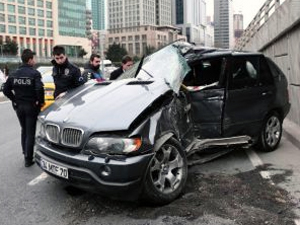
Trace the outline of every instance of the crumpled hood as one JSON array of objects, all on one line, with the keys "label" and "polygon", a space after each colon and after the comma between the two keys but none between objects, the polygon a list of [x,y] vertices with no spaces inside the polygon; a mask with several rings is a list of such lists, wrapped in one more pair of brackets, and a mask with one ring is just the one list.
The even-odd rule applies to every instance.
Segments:
[{"label": "crumpled hood", "polygon": [[49,123],[61,124],[67,123],[68,127],[82,128],[83,130],[87,129],[92,132],[127,130],[133,121],[156,99],[170,89],[163,80],[155,80],[142,83],[144,81],[138,81],[135,79],[125,79],[127,80],[114,81],[107,85],[103,84],[96,84],[92,85],[86,84],[75,90],[69,93],[64,97],[56,102],[42,113],[41,115]]}]

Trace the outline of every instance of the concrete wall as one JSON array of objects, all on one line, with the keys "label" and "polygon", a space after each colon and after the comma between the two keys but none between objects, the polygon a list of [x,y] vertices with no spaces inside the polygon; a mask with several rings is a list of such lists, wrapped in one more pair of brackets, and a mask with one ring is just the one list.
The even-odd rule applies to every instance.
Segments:
[{"label": "concrete wall", "polygon": [[286,0],[265,22],[256,32],[247,44],[243,48],[243,50],[258,51],[264,52],[268,56],[274,60],[287,76],[289,84],[290,101],[292,105],[288,118],[296,124],[300,125],[300,86],[295,86],[292,84],[300,84],[300,0]]}]

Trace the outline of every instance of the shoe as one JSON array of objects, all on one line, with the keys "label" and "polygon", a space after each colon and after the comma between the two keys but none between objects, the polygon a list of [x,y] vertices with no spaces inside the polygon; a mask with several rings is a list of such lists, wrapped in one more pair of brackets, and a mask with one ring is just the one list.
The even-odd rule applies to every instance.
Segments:
[{"label": "shoe", "polygon": [[25,167],[29,167],[33,165],[34,163],[34,161],[30,160],[25,160]]}]

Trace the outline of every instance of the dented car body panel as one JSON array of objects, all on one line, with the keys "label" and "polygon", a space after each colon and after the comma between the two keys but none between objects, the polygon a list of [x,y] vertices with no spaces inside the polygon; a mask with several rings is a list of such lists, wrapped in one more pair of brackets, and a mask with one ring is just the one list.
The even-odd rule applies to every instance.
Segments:
[{"label": "dented car body panel", "polygon": [[[259,53],[236,53],[228,50],[206,49],[197,48],[187,43],[178,42],[168,46],[142,60],[116,80],[99,83],[90,82],[68,93],[40,114],[38,122],[36,160],[37,164],[48,173],[73,185],[119,198],[134,200],[142,196],[150,201],[161,204],[167,203],[179,196],[185,185],[187,174],[187,165],[195,164],[188,160],[191,156],[202,151],[215,153],[219,149],[224,152],[237,148],[245,148],[261,141],[265,148],[273,150],[279,143],[281,135],[281,124],[290,107],[287,96],[282,97],[287,85],[285,77],[278,68],[273,71],[267,66],[263,55]],[[274,125],[273,133],[267,136],[265,131]],[[201,158],[201,163],[206,160]]]}]

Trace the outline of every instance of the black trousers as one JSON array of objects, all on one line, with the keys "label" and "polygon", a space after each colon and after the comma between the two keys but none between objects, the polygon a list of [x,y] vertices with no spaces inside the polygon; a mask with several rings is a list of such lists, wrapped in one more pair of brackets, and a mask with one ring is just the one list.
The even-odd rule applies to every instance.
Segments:
[{"label": "black trousers", "polygon": [[19,103],[17,106],[16,111],[21,127],[21,140],[22,150],[26,161],[27,160],[32,160],[33,156],[34,149],[35,137],[36,125],[37,117],[40,111],[39,107],[36,106],[32,103]]}]

